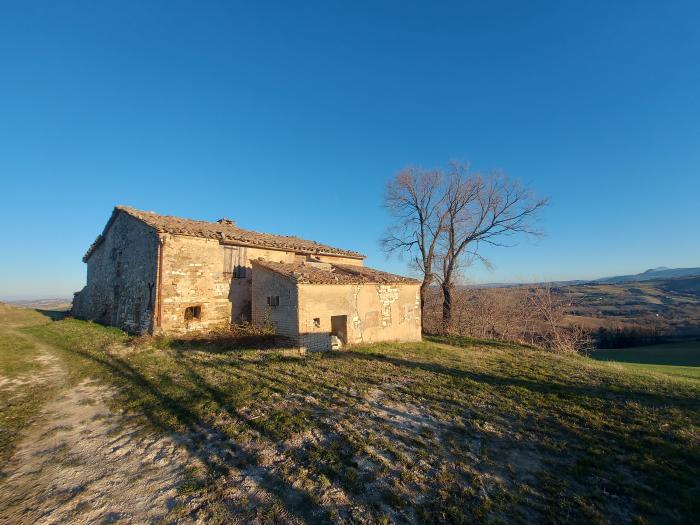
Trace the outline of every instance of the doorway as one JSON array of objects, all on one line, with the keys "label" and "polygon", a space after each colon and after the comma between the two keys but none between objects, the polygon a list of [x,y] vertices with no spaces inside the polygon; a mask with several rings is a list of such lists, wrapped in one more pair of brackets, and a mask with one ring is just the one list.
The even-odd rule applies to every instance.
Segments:
[{"label": "doorway", "polygon": [[331,334],[339,338],[343,345],[347,345],[347,315],[340,315],[338,316],[331,316]]}]

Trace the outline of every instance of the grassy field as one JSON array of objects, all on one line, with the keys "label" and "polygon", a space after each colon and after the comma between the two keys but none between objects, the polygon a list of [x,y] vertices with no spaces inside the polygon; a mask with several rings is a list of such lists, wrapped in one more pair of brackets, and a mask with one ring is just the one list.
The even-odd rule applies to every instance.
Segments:
[{"label": "grassy field", "polygon": [[631,370],[637,370],[642,372],[668,374],[700,381],[700,342],[695,342],[672,343],[630,348],[597,350],[590,356],[594,359],[604,361],[614,361]]},{"label": "grassy field", "polygon": [[[18,333],[46,345],[68,372],[67,383],[89,376],[117,388],[113,407],[142,416],[142,423],[175,436],[202,465],[182,479],[178,501],[168,517],[174,522],[382,523],[688,523],[700,516],[700,383],[664,375],[646,375],[609,363],[573,356],[556,356],[532,349],[486,341],[435,339],[418,344],[378,344],[332,353],[303,356],[288,350],[229,350],[226,346],[155,339],[133,342],[117,330],[70,319],[17,328]],[[23,353],[21,340],[14,340],[7,370],[28,370],[14,358]],[[14,436],[25,422],[10,428],[4,418],[2,432]]]}]

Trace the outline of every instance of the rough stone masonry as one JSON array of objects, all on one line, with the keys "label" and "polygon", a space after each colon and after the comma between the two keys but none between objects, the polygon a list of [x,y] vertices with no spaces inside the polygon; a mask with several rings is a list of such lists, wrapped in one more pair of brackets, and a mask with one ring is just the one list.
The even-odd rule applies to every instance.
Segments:
[{"label": "rough stone masonry", "polygon": [[225,327],[237,322],[251,322],[270,325],[294,345],[312,350],[330,349],[332,337],[342,345],[381,341],[416,341],[421,339],[419,284],[416,280],[364,267],[362,254],[294,237],[261,233],[243,229],[227,218],[214,222],[192,220],[117,206],[103,230],[82,259],[87,263],[87,285],[73,297],[73,315],[121,328],[133,334],[176,333]]}]

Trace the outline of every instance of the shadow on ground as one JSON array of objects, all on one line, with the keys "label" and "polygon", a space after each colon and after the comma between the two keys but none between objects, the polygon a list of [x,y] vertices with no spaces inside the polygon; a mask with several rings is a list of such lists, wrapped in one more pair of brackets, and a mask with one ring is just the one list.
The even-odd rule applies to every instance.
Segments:
[{"label": "shadow on ground", "polygon": [[[698,484],[692,474],[700,464],[698,454],[681,426],[698,415],[697,391],[650,389],[576,369],[578,361],[550,361],[555,371],[528,354],[501,347],[481,351],[476,361],[462,362],[459,349],[443,351],[428,345],[393,345],[303,357],[267,350],[241,350],[221,342],[175,340],[165,348],[139,347],[97,348],[63,333],[62,345],[119,388],[118,405],[145,416],[152,425],[174,436],[207,467],[184,484],[181,512],[193,519],[220,521],[313,523],[336,522],[480,522],[507,517],[507,521],[629,522],[632,515],[653,515],[671,507],[680,515],[691,516]],[[647,510],[638,506],[643,499],[666,503]]]},{"label": "shadow on ground", "polygon": [[59,321],[64,319],[69,316],[69,312],[67,311],[46,310],[42,309],[35,309],[36,312],[46,317],[52,321]]}]

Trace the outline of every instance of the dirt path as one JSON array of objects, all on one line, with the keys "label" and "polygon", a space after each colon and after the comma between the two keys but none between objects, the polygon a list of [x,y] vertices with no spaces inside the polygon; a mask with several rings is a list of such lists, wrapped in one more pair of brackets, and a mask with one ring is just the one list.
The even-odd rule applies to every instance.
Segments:
[{"label": "dirt path", "polygon": [[[0,494],[0,523],[26,524],[81,523],[161,523],[176,502],[178,484],[192,462],[187,453],[170,438],[157,436],[147,431],[132,418],[112,412],[105,402],[114,393],[103,385],[87,380],[72,388],[63,390],[56,398],[45,405],[18,445],[12,458],[3,470]],[[62,380],[65,372],[59,359],[43,344],[36,342],[46,364],[45,371],[34,380],[56,384]]]}]

